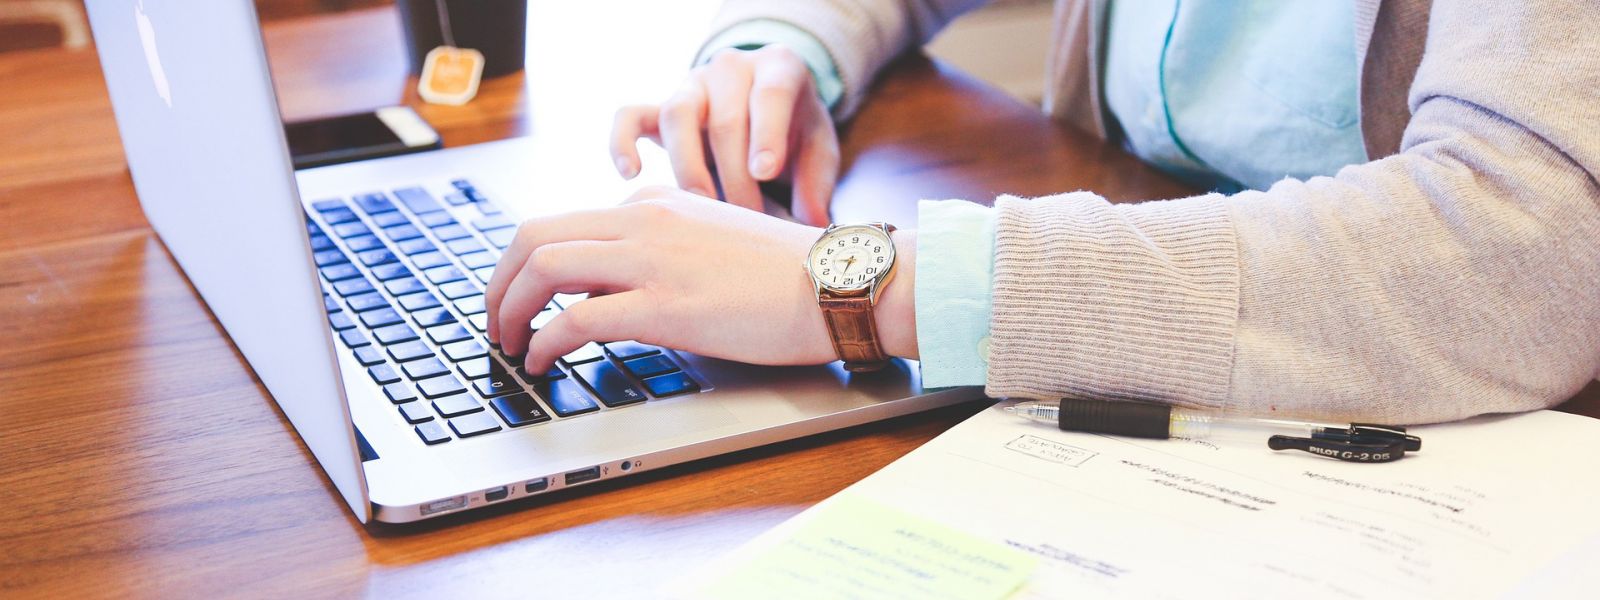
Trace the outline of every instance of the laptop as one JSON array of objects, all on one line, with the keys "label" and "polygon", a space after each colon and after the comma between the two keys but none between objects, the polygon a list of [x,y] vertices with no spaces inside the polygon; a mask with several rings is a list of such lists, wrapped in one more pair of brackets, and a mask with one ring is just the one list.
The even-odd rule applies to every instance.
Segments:
[{"label": "laptop", "polygon": [[[149,222],[360,521],[411,522],[548,493],[771,443],[976,399],[975,388],[923,391],[915,362],[900,361],[885,373],[852,376],[837,364],[799,368],[760,367],[718,360],[631,341],[600,341],[563,358],[549,373],[524,373],[489,345],[484,335],[483,288],[521,217],[600,207],[622,201],[623,193],[572,194],[574,158],[531,137],[294,172],[252,1],[88,0],[87,8],[133,181]],[[533,327],[582,297],[559,297],[532,323]],[[616,178],[595,174],[594,189],[617,186]]]}]

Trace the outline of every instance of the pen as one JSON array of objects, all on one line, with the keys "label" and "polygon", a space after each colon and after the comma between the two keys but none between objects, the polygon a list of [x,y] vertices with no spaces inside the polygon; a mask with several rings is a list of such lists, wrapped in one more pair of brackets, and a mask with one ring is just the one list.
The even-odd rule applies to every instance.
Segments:
[{"label": "pen", "polygon": [[1407,434],[1404,427],[1357,423],[1338,425],[1276,419],[1255,418],[1141,402],[1121,402],[1067,398],[1056,402],[1022,402],[1004,407],[1006,411],[1035,422],[1055,424],[1062,430],[1161,439],[1172,438],[1203,439],[1217,437],[1267,438],[1268,447],[1274,450],[1299,450],[1344,461],[1363,463],[1388,462],[1403,458],[1407,451],[1420,451],[1420,437]]}]

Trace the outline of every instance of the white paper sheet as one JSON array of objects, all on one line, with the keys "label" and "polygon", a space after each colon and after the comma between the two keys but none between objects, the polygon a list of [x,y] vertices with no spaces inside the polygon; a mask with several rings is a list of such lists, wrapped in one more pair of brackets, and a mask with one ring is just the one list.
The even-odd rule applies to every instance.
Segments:
[{"label": "white paper sheet", "polygon": [[[1547,411],[1412,429],[1423,438],[1423,449],[1391,464],[1350,464],[1299,452],[1274,452],[1251,444],[1178,440],[1144,440],[1065,432],[1019,419],[995,407],[963,423],[846,491],[1039,556],[1042,562],[1017,598],[1118,597],[1335,597],[1339,598],[1496,597],[1516,589],[1537,571],[1541,581],[1566,583],[1539,586],[1539,595],[1589,595],[1600,575],[1550,576],[1557,557],[1593,543],[1600,531],[1600,420]],[[732,554],[738,556],[781,541],[782,526]]]}]

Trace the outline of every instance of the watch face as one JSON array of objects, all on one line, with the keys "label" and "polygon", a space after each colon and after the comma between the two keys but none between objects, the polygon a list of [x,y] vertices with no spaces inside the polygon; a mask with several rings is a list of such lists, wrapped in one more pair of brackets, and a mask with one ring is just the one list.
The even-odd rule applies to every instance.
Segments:
[{"label": "watch face", "polygon": [[893,264],[895,252],[888,235],[880,229],[864,225],[839,227],[824,235],[812,248],[806,264],[811,276],[825,287],[839,291],[854,291],[866,288],[874,281],[886,273]]}]

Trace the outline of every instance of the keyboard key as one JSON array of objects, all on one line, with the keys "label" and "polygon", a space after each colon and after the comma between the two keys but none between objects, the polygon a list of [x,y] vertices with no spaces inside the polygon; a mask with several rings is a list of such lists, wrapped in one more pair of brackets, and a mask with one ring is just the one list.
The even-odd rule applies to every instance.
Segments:
[{"label": "keyboard key", "polygon": [[341,310],[340,306],[336,300],[334,300],[325,289],[323,294],[325,306],[325,310],[330,313]]},{"label": "keyboard key", "polygon": [[370,282],[366,278],[348,279],[333,283],[333,290],[343,297],[370,292],[375,289]]},{"label": "keyboard key", "polygon": [[466,315],[472,315],[485,312],[486,309],[484,296],[480,294],[459,299],[454,301],[453,304],[457,310]]},{"label": "keyboard key", "polygon": [[458,436],[465,438],[497,431],[501,429],[500,425],[486,411],[455,418],[449,420],[450,426]]},{"label": "keyboard key", "polygon": [[473,272],[474,276],[482,283],[487,284],[492,278],[494,270],[494,266],[489,266],[476,269]]},{"label": "keyboard key", "polygon": [[380,281],[385,282],[412,276],[411,270],[401,263],[391,263],[372,268],[373,275]]},{"label": "keyboard key", "polygon": [[369,328],[377,328],[404,322],[404,319],[392,308],[386,307],[381,309],[362,313],[360,316],[362,322]]},{"label": "keyboard key", "polygon": [[457,223],[449,223],[433,228],[434,235],[441,241],[449,241],[472,237],[468,230]]},{"label": "keyboard key", "polygon": [[646,378],[679,370],[678,366],[669,358],[661,353],[626,361],[624,365],[628,371],[640,378]]},{"label": "keyboard key", "polygon": [[383,387],[384,394],[393,404],[399,404],[411,402],[417,399],[417,395],[409,384],[401,383],[391,383]]},{"label": "keyboard key", "polygon": [[423,233],[415,227],[408,223],[387,228],[383,231],[390,240],[398,242],[423,237]]},{"label": "keyboard key", "polygon": [[426,292],[420,292],[418,293],[410,294],[400,298],[401,303],[403,308],[409,312],[413,312],[421,310],[435,308],[441,306],[440,302],[433,294]]},{"label": "keyboard key", "polygon": [[506,249],[515,238],[516,229],[500,229],[484,233],[487,240],[498,249]]},{"label": "keyboard key", "polygon": [[609,407],[616,407],[639,402],[646,400],[646,395],[633,385],[622,372],[606,360],[580,365],[573,368],[574,375],[588,385],[589,389],[604,403]]},{"label": "keyboard key", "polygon": [[475,203],[482,203],[487,202],[487,199],[481,191],[474,186],[468,186],[466,187],[458,188],[461,192],[469,198],[469,200]]},{"label": "keyboard key", "polygon": [[447,442],[452,439],[449,435],[437,422],[425,422],[415,427],[415,430],[424,443],[428,445],[434,445]]},{"label": "keyboard key", "polygon": [[432,399],[465,392],[465,387],[453,376],[443,376],[422,380],[417,385],[418,389],[425,398]]},{"label": "keyboard key", "polygon": [[383,296],[375,292],[349,297],[345,299],[350,306],[351,310],[358,313],[388,307],[389,303]]},{"label": "keyboard key", "polygon": [[658,397],[663,397],[698,391],[701,387],[681,371],[674,373],[645,379],[644,383],[651,393]]},{"label": "keyboard key", "polygon": [[429,240],[425,238],[418,238],[398,243],[397,247],[405,255],[410,256],[428,252],[436,251],[437,247]]},{"label": "keyboard key", "polygon": [[354,349],[354,354],[358,361],[362,366],[369,367],[374,365],[383,363],[384,359],[382,354],[377,348],[370,346]]},{"label": "keyboard key", "polygon": [[448,418],[480,411],[484,408],[473,398],[467,395],[455,395],[445,397],[432,402],[434,409],[441,415]]},{"label": "keyboard key", "polygon": [[415,402],[399,405],[399,411],[408,423],[414,424],[423,423],[433,420],[433,416],[426,404]]},{"label": "keyboard key", "polygon": [[379,249],[360,253],[358,257],[363,264],[369,267],[396,262],[397,258],[392,253],[386,249]]},{"label": "keyboard key", "polygon": [[445,212],[434,212],[418,216],[419,220],[425,225],[431,228],[452,224],[457,222],[451,215]]},{"label": "keyboard key", "polygon": [[484,250],[484,246],[475,240],[470,238],[451,240],[445,243],[446,248],[452,253],[458,255],[468,254]]},{"label": "keyboard key", "polygon": [[395,361],[402,363],[426,357],[433,356],[433,352],[431,348],[419,340],[412,341],[394,345],[388,347],[388,353]]},{"label": "keyboard key", "polygon": [[376,249],[380,249],[384,247],[383,242],[376,237],[371,235],[364,235],[351,238],[346,240],[346,244],[350,247],[351,251],[358,253]]},{"label": "keyboard key", "polygon": [[490,398],[522,391],[521,387],[509,373],[496,369],[492,369],[488,377],[476,379],[471,383],[480,396]]},{"label": "keyboard key", "polygon": [[468,320],[474,330],[480,333],[486,332],[487,322],[487,314],[476,314],[468,317]]},{"label": "keyboard key", "polygon": [[477,341],[469,339],[464,341],[444,345],[441,349],[447,358],[453,362],[460,362],[465,360],[487,356],[488,352],[487,348]]},{"label": "keyboard key", "polygon": [[450,264],[449,260],[442,253],[436,252],[428,252],[412,256],[411,261],[416,268],[425,270]]},{"label": "keyboard key", "polygon": [[[413,277],[406,277],[406,278],[389,281],[384,284],[386,290],[391,294],[401,299],[402,305],[406,302],[403,296],[420,292],[425,292],[426,288],[420,281]],[[406,307],[407,311],[416,310],[411,307]]]},{"label": "keyboard key", "polygon": [[315,234],[310,236],[309,240],[311,249],[316,252],[335,249],[336,247],[333,241],[329,238],[321,234]]},{"label": "keyboard key", "polygon": [[442,266],[436,268],[430,269],[424,272],[424,276],[431,282],[437,285],[461,280],[465,279],[465,275],[458,269],[454,266]]},{"label": "keyboard key", "polygon": [[337,250],[325,250],[327,251],[316,252],[313,254],[314,262],[318,267],[324,267],[337,264],[348,263],[348,260],[342,252]]},{"label": "keyboard key", "polygon": [[454,322],[454,317],[447,310],[436,308],[416,311],[411,315],[419,325],[428,328]]},{"label": "keyboard key", "polygon": [[360,330],[354,329],[348,329],[350,330],[340,331],[339,334],[344,344],[348,347],[353,349],[365,346],[370,345],[370,341],[367,338]]},{"label": "keyboard key", "polygon": [[488,376],[492,372],[503,369],[491,358],[486,356],[482,357],[470,359],[460,362],[456,365],[457,369],[463,376],[469,380],[476,379]]},{"label": "keyboard key", "polygon": [[371,216],[372,223],[381,228],[387,228],[403,224],[409,223],[407,217],[397,211],[393,211]]},{"label": "keyboard key", "polygon": [[356,196],[354,200],[356,204],[360,209],[369,214],[377,214],[396,210],[394,206],[386,196],[380,192]]},{"label": "keyboard key", "polygon": [[341,331],[355,327],[355,325],[348,313],[342,311],[329,314],[329,320],[333,330],[337,331]]},{"label": "keyboard key", "polygon": [[480,213],[487,216],[492,215],[501,214],[502,210],[496,205],[485,198],[474,190],[468,193],[469,198],[473,200]]},{"label": "keyboard key", "polygon": [[312,208],[320,212],[324,212],[338,209],[342,209],[346,207],[343,201],[339,199],[326,199],[317,201],[311,204]]},{"label": "keyboard key", "polygon": [[531,396],[527,394],[514,394],[493,399],[491,403],[497,413],[512,427],[517,427],[551,420],[550,418]]},{"label": "keyboard key", "polygon": [[603,350],[599,345],[593,342],[589,342],[578,349],[562,357],[562,361],[569,365],[581,364],[598,360],[603,358]]},{"label": "keyboard key", "polygon": [[569,378],[563,378],[538,383],[533,385],[534,391],[558,416],[565,417],[595,411],[599,409],[598,405],[587,394],[579,383]]},{"label": "keyboard key", "polygon": [[639,343],[635,341],[623,341],[619,342],[613,342],[604,344],[606,351],[619,360],[626,360],[642,356],[659,353],[660,348]]},{"label": "keyboard key", "polygon": [[529,374],[525,369],[521,368],[520,361],[517,361],[518,366],[516,372],[520,379],[530,385],[544,381],[562,378],[567,375],[557,366],[553,364],[549,370],[537,375]]},{"label": "keyboard key", "polygon": [[495,265],[498,259],[490,253],[486,251],[484,252],[477,252],[465,255],[460,257],[464,265],[470,269],[476,269]]},{"label": "keyboard key", "polygon": [[577,303],[587,299],[588,295],[586,292],[581,294],[555,294],[552,301],[557,308],[570,308]]},{"label": "keyboard key", "polygon": [[381,343],[386,346],[394,344],[406,342],[418,339],[416,332],[407,325],[402,323],[376,329],[372,331],[375,338]]},{"label": "keyboard key", "polygon": [[427,333],[430,339],[439,344],[447,344],[463,340],[469,339],[473,336],[458,324],[452,323],[450,324],[427,328]]},{"label": "keyboard key", "polygon": [[402,364],[402,368],[406,375],[413,380],[420,380],[443,375],[448,373],[448,369],[441,361],[436,358],[430,358]]},{"label": "keyboard key", "polygon": [[452,186],[459,190],[469,189],[474,187],[470,181],[463,178],[459,178],[451,181]]},{"label": "keyboard key", "polygon": [[474,219],[471,223],[474,228],[484,232],[515,226],[515,222],[503,215],[492,215]]},{"label": "keyboard key", "polygon": [[537,331],[548,325],[550,321],[560,314],[559,310],[548,307],[534,316],[530,323],[530,330]]},{"label": "keyboard key", "polygon": [[368,371],[370,377],[379,385],[386,385],[400,381],[400,378],[391,366],[386,364],[381,364],[369,368]]},{"label": "keyboard key", "polygon": [[424,189],[420,187],[401,188],[393,191],[394,196],[412,212],[419,215],[425,213],[443,210],[442,206]]},{"label": "keyboard key", "polygon": [[455,300],[482,293],[474,284],[468,281],[456,281],[439,286],[439,291],[448,299]]},{"label": "keyboard key", "polygon": [[469,203],[470,199],[460,192],[454,192],[447,194],[443,197],[446,202],[452,205],[457,206],[463,205]]},{"label": "keyboard key", "polygon": [[363,223],[359,222],[351,222],[333,226],[332,231],[335,235],[341,238],[350,238],[365,235],[369,235],[373,232]]},{"label": "keyboard key", "polygon": [[320,272],[323,278],[330,282],[336,282],[360,276],[360,271],[352,264],[345,262],[322,268]]},{"label": "keyboard key", "polygon": [[355,213],[347,208],[339,208],[322,212],[325,221],[331,225],[336,225],[358,221],[359,219]]}]

